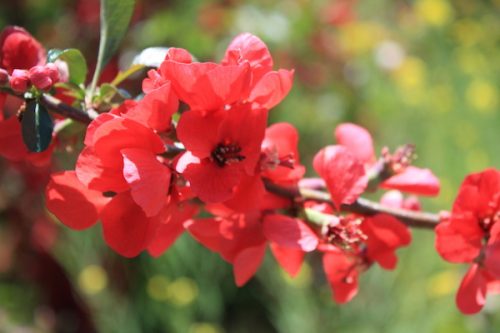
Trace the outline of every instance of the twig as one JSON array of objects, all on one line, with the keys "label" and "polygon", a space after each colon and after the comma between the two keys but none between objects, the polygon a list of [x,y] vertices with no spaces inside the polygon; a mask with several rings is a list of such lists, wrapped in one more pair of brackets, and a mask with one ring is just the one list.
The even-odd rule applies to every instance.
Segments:
[{"label": "twig", "polygon": [[[342,211],[368,215],[373,215],[383,213],[393,216],[402,222],[409,226],[417,228],[434,229],[440,220],[439,215],[426,212],[420,212],[397,208],[388,207],[372,201],[363,198],[359,198],[352,204],[340,206]],[[323,202],[332,203],[330,196],[327,192],[316,190],[293,187],[284,187],[266,181],[265,184],[267,190],[271,193],[294,200],[300,199],[305,200],[313,200]]]}]

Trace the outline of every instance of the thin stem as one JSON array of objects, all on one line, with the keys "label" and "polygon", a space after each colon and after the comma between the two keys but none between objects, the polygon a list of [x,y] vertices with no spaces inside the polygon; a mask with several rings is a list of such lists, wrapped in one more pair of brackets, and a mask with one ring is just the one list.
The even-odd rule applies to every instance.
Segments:
[{"label": "thin stem", "polygon": [[42,104],[52,111],[61,115],[68,118],[81,122],[85,124],[89,124],[93,119],[90,115],[83,111],[76,108],[70,106],[60,101],[52,96],[44,94],[40,98],[40,103]]},{"label": "thin stem", "polygon": [[[39,98],[40,103],[47,107],[51,111],[55,113],[59,114],[63,116],[85,124],[89,124],[97,115],[93,115],[64,103],[56,98],[50,95],[46,94],[41,94]],[[0,92],[8,94],[19,98],[24,100],[23,94],[19,94],[15,92],[11,89],[7,87],[0,87]]]},{"label": "thin stem", "polygon": [[[417,228],[432,229],[436,227],[440,220],[439,215],[426,212],[418,212],[404,209],[388,207],[372,201],[363,198],[359,198],[352,204],[341,206],[341,211],[356,213],[366,215],[372,215],[384,213],[392,216],[409,226]],[[293,187],[284,187],[269,182],[265,182],[266,189],[271,193],[294,200],[313,200],[323,202],[332,203],[330,196],[327,192],[316,190]]]}]

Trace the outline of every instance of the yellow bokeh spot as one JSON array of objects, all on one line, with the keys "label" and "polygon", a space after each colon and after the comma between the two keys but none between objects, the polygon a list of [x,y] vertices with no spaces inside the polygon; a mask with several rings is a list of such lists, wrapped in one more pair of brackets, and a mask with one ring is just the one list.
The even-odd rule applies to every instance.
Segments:
[{"label": "yellow bokeh spot", "polygon": [[402,64],[394,73],[394,78],[397,85],[404,89],[410,90],[422,88],[426,80],[426,72],[427,72],[425,63],[421,59],[414,57],[407,57]]},{"label": "yellow bokeh spot", "polygon": [[475,149],[467,153],[465,161],[466,163],[467,169],[471,172],[476,172],[485,168],[489,166],[490,165],[490,161],[489,157],[485,151],[477,149]]},{"label": "yellow bokeh spot", "polygon": [[209,323],[195,323],[193,324],[192,324],[189,330],[189,333],[223,333],[224,331],[222,328],[216,325]]},{"label": "yellow bokeh spot", "polygon": [[108,278],[106,273],[104,269],[100,266],[96,265],[89,265],[84,268],[80,273],[78,279],[78,283],[81,290],[87,294],[92,295],[98,294],[100,292],[106,287],[108,282]]},{"label": "yellow bokeh spot", "polygon": [[155,300],[160,301],[166,301],[169,297],[168,287],[169,285],[169,281],[166,276],[160,275],[154,275],[148,280],[147,287],[147,292],[150,297]]},{"label": "yellow bokeh spot", "polygon": [[283,270],[281,270],[281,274],[283,279],[290,285],[301,288],[304,287],[310,286],[312,281],[312,271],[310,265],[306,262],[305,261],[302,265],[301,269],[298,274],[294,277],[293,278],[287,273]]},{"label": "yellow bokeh spot", "polygon": [[444,0],[420,0],[416,2],[415,8],[416,14],[421,20],[430,25],[437,26],[442,26],[448,23],[453,17],[453,10],[448,1]]},{"label": "yellow bokeh spot", "polygon": [[448,271],[443,271],[432,276],[428,279],[426,288],[427,294],[431,297],[436,297],[445,296],[454,293],[457,289],[461,278],[459,273],[454,270],[446,270]]},{"label": "yellow bokeh spot", "polygon": [[495,86],[488,82],[479,80],[474,80],[468,87],[466,93],[466,97],[468,104],[478,111],[482,113],[488,113],[492,112],[498,103],[498,95]]},{"label": "yellow bokeh spot", "polygon": [[179,306],[184,306],[189,304],[193,302],[198,296],[199,291],[196,282],[188,278],[183,277],[177,279],[168,285],[167,289],[169,296],[169,300],[173,303]]},{"label": "yellow bokeh spot", "polygon": [[467,47],[471,46],[479,42],[483,36],[487,35],[484,30],[482,25],[479,22],[467,19],[463,19],[465,20],[460,20],[455,23],[453,27],[453,31],[456,38],[461,44]]},{"label": "yellow bokeh spot", "polygon": [[346,52],[353,55],[359,55],[371,51],[379,42],[383,37],[384,34],[381,26],[374,23],[357,21],[345,25],[339,28],[339,39],[342,49]]}]

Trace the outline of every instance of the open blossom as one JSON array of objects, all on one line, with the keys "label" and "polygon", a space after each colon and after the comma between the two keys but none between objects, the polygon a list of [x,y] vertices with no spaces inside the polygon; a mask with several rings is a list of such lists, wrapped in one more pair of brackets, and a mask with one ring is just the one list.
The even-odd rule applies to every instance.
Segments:
[{"label": "open blossom", "polygon": [[436,248],[440,255],[446,260],[453,263],[470,263],[471,265],[459,288],[456,299],[458,308],[465,314],[471,314],[479,312],[485,304],[487,291],[494,283],[500,281],[500,243],[499,239],[500,227],[500,171],[493,169],[488,169],[482,172],[473,174],[466,177],[461,186],[450,216],[445,218],[436,228]]},{"label": "open blossom", "polygon": [[174,90],[181,100],[190,106],[190,110],[198,110],[204,114],[217,111],[229,105],[241,103],[251,103],[255,108],[264,109],[269,109],[275,106],[287,95],[291,88],[293,76],[293,71],[284,70],[272,71],[273,62],[267,46],[258,38],[250,34],[241,34],[234,39],[227,49],[225,56],[220,64],[209,62],[200,63],[192,62],[188,52],[181,49],[176,49],[170,53],[160,67],[158,75],[153,72],[149,74],[150,80],[147,85],[153,82],[161,81],[161,77],[172,82]]},{"label": "open blossom", "polygon": [[176,169],[190,182],[192,190],[202,200],[209,203],[221,202],[230,199],[234,194],[235,188],[245,177],[254,175],[260,156],[260,148],[264,133],[267,120],[267,112],[263,110],[257,110],[242,106],[205,115],[193,110],[187,112],[182,115],[177,128],[177,135],[188,151],[181,158]]},{"label": "open blossom", "polygon": [[187,225],[188,232],[202,244],[211,250],[220,254],[222,258],[233,265],[235,281],[238,286],[244,285],[257,271],[263,259],[267,245],[270,244],[273,253],[283,269],[293,276],[298,272],[302,263],[304,252],[309,252],[315,250],[318,244],[318,237],[302,220],[282,215],[274,214],[263,216],[259,213],[243,214],[229,213],[219,217],[195,220]]},{"label": "open blossom", "polygon": [[323,268],[333,293],[332,298],[338,303],[347,303],[357,294],[359,274],[365,271],[375,262],[385,269],[391,270],[396,267],[397,259],[395,252],[398,248],[410,244],[411,236],[406,226],[393,217],[385,214],[378,214],[372,217],[366,217],[351,215],[340,218],[325,229],[323,242],[318,248],[323,253]]}]

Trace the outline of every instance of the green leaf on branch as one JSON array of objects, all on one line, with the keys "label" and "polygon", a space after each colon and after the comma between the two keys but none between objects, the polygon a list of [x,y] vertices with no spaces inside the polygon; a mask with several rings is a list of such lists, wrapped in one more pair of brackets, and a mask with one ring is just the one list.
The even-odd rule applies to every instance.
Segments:
[{"label": "green leaf on branch", "polygon": [[83,84],[86,78],[88,69],[85,58],[79,50],[75,49],[67,49],[63,50],[53,49],[48,52],[48,58],[49,62],[53,62],[59,59],[67,63],[68,67],[69,75],[69,82],[78,85]]},{"label": "green leaf on branch", "polygon": [[54,125],[52,120],[45,107],[35,100],[29,100],[26,105],[26,109],[23,113],[21,124],[23,141],[30,152],[41,152],[47,149],[50,144]]},{"label": "green leaf on branch", "polygon": [[95,71],[91,87],[91,96],[96,88],[98,79],[103,68],[111,58],[117,49],[127,30],[134,8],[135,0],[101,0],[101,9],[100,22],[101,26],[99,52]]}]

